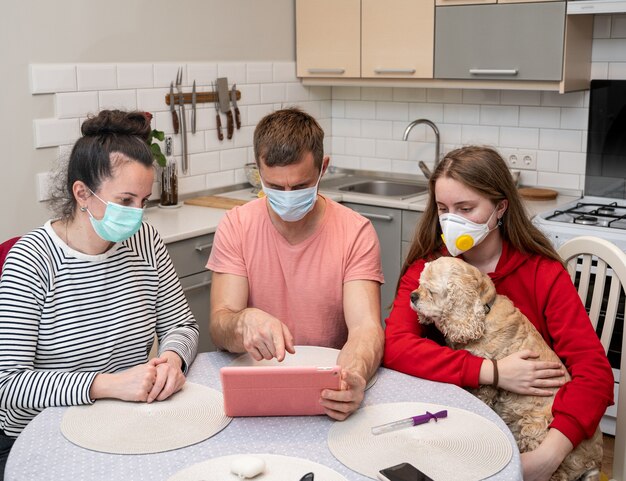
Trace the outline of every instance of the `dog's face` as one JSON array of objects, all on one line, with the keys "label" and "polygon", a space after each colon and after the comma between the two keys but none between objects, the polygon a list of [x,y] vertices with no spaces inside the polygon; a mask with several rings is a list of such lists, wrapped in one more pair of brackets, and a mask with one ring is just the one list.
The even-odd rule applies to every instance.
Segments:
[{"label": "dog's face", "polygon": [[418,313],[419,323],[424,324],[434,323],[447,340],[456,344],[464,344],[480,338],[484,331],[485,315],[485,302],[495,294],[495,289],[490,279],[476,268],[457,258],[449,257],[442,257],[425,265],[420,278],[420,286],[411,295],[411,307]]}]

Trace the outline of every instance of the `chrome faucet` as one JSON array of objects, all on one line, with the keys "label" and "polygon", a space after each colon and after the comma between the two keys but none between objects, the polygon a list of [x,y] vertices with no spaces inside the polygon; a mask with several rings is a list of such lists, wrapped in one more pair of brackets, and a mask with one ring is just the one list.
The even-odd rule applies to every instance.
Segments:
[{"label": "chrome faucet", "polygon": [[[403,140],[406,141],[410,132],[412,128],[419,124],[425,124],[431,127],[434,131],[436,140],[435,151],[435,158],[434,167],[436,167],[439,161],[440,155],[440,135],[439,130],[435,124],[431,121],[427,119],[417,119],[411,122],[406,128],[403,135]],[[424,162],[420,160],[419,166],[426,178],[430,178],[431,174],[430,170]]]}]

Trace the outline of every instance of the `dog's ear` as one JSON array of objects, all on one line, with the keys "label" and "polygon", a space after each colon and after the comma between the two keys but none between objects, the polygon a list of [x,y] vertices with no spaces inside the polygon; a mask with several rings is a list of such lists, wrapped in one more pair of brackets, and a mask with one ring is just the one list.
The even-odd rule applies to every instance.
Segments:
[{"label": "dog's ear", "polygon": [[447,339],[457,344],[466,344],[473,340],[479,339],[484,334],[485,318],[485,311],[481,296],[482,274],[475,268],[464,263],[457,263],[449,273],[447,284],[448,293],[447,298],[448,302],[444,314],[444,321],[442,326],[446,332],[442,332]]}]

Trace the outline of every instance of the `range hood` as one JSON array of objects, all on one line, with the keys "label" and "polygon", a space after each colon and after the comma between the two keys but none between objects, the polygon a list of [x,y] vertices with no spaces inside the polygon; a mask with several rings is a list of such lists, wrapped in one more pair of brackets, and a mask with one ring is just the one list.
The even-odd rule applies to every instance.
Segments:
[{"label": "range hood", "polygon": [[626,13],[626,0],[571,0],[567,2],[567,14],[599,14],[622,13]]}]

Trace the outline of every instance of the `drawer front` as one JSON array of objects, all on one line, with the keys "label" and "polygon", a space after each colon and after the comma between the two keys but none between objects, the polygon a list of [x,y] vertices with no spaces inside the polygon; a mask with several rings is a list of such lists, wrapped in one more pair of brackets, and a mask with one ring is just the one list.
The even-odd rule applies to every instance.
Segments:
[{"label": "drawer front", "polygon": [[565,2],[449,6],[436,8],[435,79],[526,80],[560,81],[562,77],[564,30],[565,25]]},{"label": "drawer front", "polygon": [[[423,213],[414,211],[402,211],[402,241],[412,242],[417,225]],[[403,254],[403,259],[405,257]]]},{"label": "drawer front", "polygon": [[205,267],[212,247],[214,234],[205,235],[167,244],[166,246],[171,257],[176,271],[179,277],[182,277],[205,271]]}]

